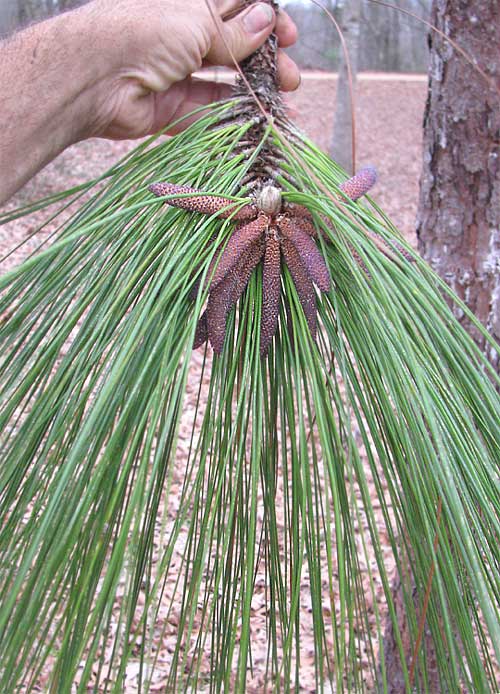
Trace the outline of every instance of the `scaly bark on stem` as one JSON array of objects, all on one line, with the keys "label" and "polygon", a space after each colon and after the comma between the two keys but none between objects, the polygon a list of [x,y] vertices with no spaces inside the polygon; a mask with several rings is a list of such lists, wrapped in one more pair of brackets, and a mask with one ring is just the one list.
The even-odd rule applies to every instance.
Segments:
[{"label": "scaly bark on stem", "polygon": [[[277,68],[277,56],[278,44],[276,35],[272,33],[262,46],[240,64],[241,69],[245,79],[238,78],[234,90],[235,96],[244,97],[255,95],[264,109],[279,125],[285,119],[285,110],[279,88]],[[268,140],[242,183],[250,186],[259,188],[268,183],[273,183],[282,172],[280,165],[284,160],[283,153]],[[249,132],[248,137],[252,146],[257,146],[261,143],[267,123],[257,103],[253,98],[248,101],[243,113],[239,111],[239,116],[251,120],[255,123]],[[279,13],[279,3],[275,0],[263,0],[273,7],[274,11]],[[251,4],[251,0],[246,0],[245,5]],[[249,94],[248,84],[252,90]]]},{"label": "scaly bark on stem", "polygon": [[[431,56],[428,94],[424,125],[424,160],[417,228],[419,249],[424,257],[468,305],[494,338],[500,340],[500,128],[499,95],[457,51],[440,35],[430,34]],[[434,0],[431,22],[468,53],[496,84],[500,84],[500,55],[497,38],[500,31],[500,6],[487,0],[454,3],[449,0]],[[465,325],[481,349],[485,351],[494,366],[499,366],[497,355],[489,351],[484,337],[466,320]],[[462,312],[456,308],[459,319],[463,320]]]}]

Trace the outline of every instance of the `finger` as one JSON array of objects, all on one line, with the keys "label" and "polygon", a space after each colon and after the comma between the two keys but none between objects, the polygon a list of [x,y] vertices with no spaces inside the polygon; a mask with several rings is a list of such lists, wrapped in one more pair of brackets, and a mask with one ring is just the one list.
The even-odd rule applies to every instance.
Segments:
[{"label": "finger", "polygon": [[[288,14],[280,8],[277,14],[274,32],[278,38],[279,45],[283,47],[288,47],[292,45],[297,41],[298,35],[298,31],[294,22]],[[242,10],[241,3],[234,0],[220,0],[215,3],[224,21],[236,16]]]},{"label": "finger", "polygon": [[202,116],[206,115],[206,111],[201,111],[187,118],[183,118],[192,111],[202,106],[208,105],[213,102],[230,97],[232,93],[231,86],[223,83],[189,78],[175,84],[166,92],[155,94],[155,115],[151,133],[152,134],[163,128],[168,124],[182,118],[181,122],[174,127],[168,130],[169,134],[174,134],[182,131]]},{"label": "finger", "polygon": [[234,16],[244,8],[244,4],[243,0],[215,0],[213,3],[217,9],[220,16],[225,18],[227,15]]},{"label": "finger", "polygon": [[272,31],[276,22],[276,16],[271,6],[262,2],[258,2],[249,7],[235,17],[225,22],[218,21],[213,28],[211,47],[206,57],[211,64],[218,65],[233,65],[234,58],[238,63],[248,56],[261,46]]},{"label": "finger", "polygon": [[282,91],[294,91],[299,87],[301,80],[299,68],[293,60],[282,50],[278,50],[277,63],[279,86]]},{"label": "finger", "polygon": [[276,25],[275,26],[274,31],[278,39],[279,45],[284,48],[288,47],[296,43],[298,36],[298,31],[295,24],[289,15],[284,10],[280,10],[277,15]]}]

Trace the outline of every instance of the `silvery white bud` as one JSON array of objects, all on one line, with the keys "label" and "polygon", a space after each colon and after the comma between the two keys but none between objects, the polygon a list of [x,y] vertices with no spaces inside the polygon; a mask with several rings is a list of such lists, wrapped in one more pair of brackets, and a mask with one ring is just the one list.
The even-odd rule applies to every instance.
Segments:
[{"label": "silvery white bud", "polygon": [[280,189],[273,186],[267,185],[262,188],[257,197],[256,204],[259,209],[266,214],[271,215],[276,215],[281,210],[282,198]]}]

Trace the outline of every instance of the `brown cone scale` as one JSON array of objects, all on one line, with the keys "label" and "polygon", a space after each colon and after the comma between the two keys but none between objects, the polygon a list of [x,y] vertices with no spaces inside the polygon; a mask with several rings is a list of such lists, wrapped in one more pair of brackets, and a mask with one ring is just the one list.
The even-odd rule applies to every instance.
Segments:
[{"label": "brown cone scale", "polygon": [[244,254],[252,244],[260,238],[267,227],[267,217],[264,215],[260,215],[257,219],[237,227],[233,232],[221,255],[212,280],[212,287],[216,287],[235,266],[239,265]]},{"label": "brown cone scale", "polygon": [[294,246],[310,278],[318,287],[321,291],[326,292],[330,291],[331,286],[330,281],[330,275],[324,259],[311,237],[306,233],[293,221],[286,218],[280,221],[280,228],[283,234]]},{"label": "brown cone scale", "polygon": [[[220,354],[223,348],[228,314],[242,294],[255,268],[263,258],[263,286],[261,328],[261,355],[266,354],[277,328],[281,286],[281,254],[289,269],[312,336],[316,336],[316,295],[313,283],[322,291],[330,291],[331,281],[327,265],[314,240],[319,234],[312,222],[313,215],[306,207],[281,200],[281,190],[273,185],[266,184],[255,197],[255,203],[240,204],[221,196],[211,195],[187,186],[164,182],[152,184],[148,189],[158,197],[181,195],[186,197],[165,200],[168,205],[208,215],[218,214],[222,218],[232,217],[237,223],[225,247],[215,253],[208,270],[209,296],[205,313],[200,317],[194,340],[194,347],[200,347],[208,338],[216,354]],[[376,171],[371,167],[367,167],[341,185],[340,190],[351,199],[355,200],[370,190],[376,179]],[[263,204],[271,193],[276,194],[272,206]],[[199,291],[199,281],[193,291]]]},{"label": "brown cone scale", "polygon": [[193,349],[198,349],[201,345],[205,343],[208,338],[208,330],[207,323],[206,310],[200,317],[196,328],[195,333],[193,344]]},{"label": "brown cone scale", "polygon": [[282,239],[281,246],[285,261],[293,279],[306,320],[313,339],[316,337],[316,297],[314,288],[311,280],[304,266],[296,249],[292,242],[286,239]]},{"label": "brown cone scale", "polygon": [[351,178],[340,185],[340,190],[351,199],[355,201],[367,193],[374,185],[377,179],[376,169],[372,166],[368,166],[359,171]]},{"label": "brown cone scale", "polygon": [[221,218],[227,218],[231,216],[233,219],[242,221],[252,219],[256,214],[256,208],[252,205],[246,205],[242,207],[236,212],[237,205],[232,203],[232,201],[220,196],[212,196],[187,186],[179,185],[166,182],[161,182],[150,185],[149,189],[155,196],[160,197],[172,195],[189,195],[189,197],[185,197],[164,201],[169,205],[179,208],[197,212],[209,215],[218,213]]},{"label": "brown cone scale", "polygon": [[239,266],[233,269],[220,284],[211,291],[209,296],[206,313],[207,317],[208,337],[213,349],[216,354],[221,354],[225,337],[227,317],[229,312],[239,299],[247,284],[253,271],[261,259],[264,249],[263,243],[259,239],[248,249]]},{"label": "brown cone scale", "polygon": [[262,310],[260,332],[260,350],[262,357],[266,354],[273,337],[276,331],[279,312],[279,308],[281,284],[281,257],[280,244],[273,230],[271,230],[266,242],[263,266],[262,293]]}]

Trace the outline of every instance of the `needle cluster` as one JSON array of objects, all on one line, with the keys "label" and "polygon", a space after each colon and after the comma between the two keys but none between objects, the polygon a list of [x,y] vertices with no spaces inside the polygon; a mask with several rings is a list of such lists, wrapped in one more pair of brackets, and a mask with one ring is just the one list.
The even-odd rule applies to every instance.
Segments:
[{"label": "needle cluster", "polygon": [[[331,285],[329,270],[315,240],[317,234],[310,211],[306,207],[284,202],[279,189],[271,185],[264,186],[252,201],[242,207],[227,198],[210,195],[189,187],[165,182],[152,184],[149,189],[157,196],[184,195],[178,198],[169,198],[168,205],[204,214],[217,214],[221,217],[234,219],[236,224],[227,244],[215,257],[208,273],[210,288],[207,306],[199,321],[194,346],[199,347],[208,339],[216,353],[220,354],[223,348],[228,314],[242,294],[255,268],[262,262],[262,310],[260,334],[260,349],[262,357],[266,354],[277,328],[280,302],[282,264],[287,266],[293,280],[310,331],[314,339],[316,332],[316,293],[314,285],[322,292],[329,292]],[[377,179],[373,167],[367,167],[341,185],[341,191],[353,201],[367,193]]]}]

